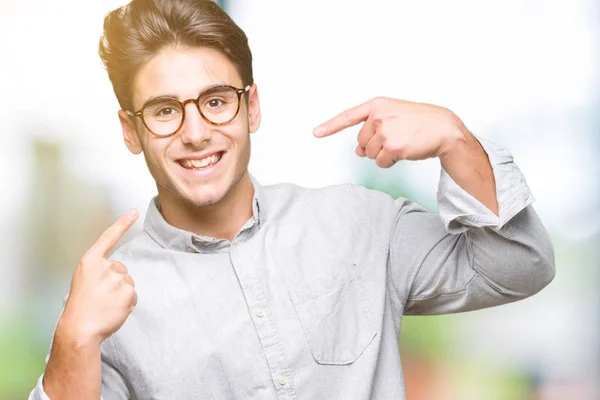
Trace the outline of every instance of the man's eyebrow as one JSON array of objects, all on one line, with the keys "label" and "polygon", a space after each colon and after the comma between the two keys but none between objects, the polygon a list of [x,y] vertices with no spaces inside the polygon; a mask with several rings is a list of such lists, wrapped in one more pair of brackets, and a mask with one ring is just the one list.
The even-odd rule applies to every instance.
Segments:
[{"label": "man's eyebrow", "polygon": [[[158,95],[152,96],[143,103],[145,107],[145,105],[150,103],[156,100],[162,100],[171,99],[181,101],[180,97],[178,95],[172,94],[160,94]],[[226,86],[231,86],[224,83],[218,83],[220,84],[216,84],[208,86],[204,88],[199,92],[197,97],[201,94],[221,87]]]},{"label": "man's eyebrow", "polygon": [[152,96],[146,100],[143,104],[145,105],[150,103],[156,100],[160,100],[169,99],[179,100],[179,96],[172,94],[162,94],[160,95]]}]

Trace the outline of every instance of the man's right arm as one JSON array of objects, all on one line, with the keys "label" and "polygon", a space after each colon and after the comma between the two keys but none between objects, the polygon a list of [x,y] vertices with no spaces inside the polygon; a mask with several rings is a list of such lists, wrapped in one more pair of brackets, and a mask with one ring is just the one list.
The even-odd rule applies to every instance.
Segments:
[{"label": "man's right arm", "polygon": [[[64,351],[64,358],[60,343],[60,332],[55,332],[51,349],[53,363],[50,363],[50,352],[46,360],[46,373],[40,377],[36,386],[29,396],[29,400],[44,400],[70,398],[86,399],[91,398],[110,400],[132,398],[125,380],[116,367],[108,349],[110,338],[98,347],[98,358],[85,359],[86,350],[72,352]],[[68,387],[68,394],[55,393],[56,390],[60,390]],[[50,388],[46,382],[57,382],[56,388]],[[93,353],[97,348],[91,348]],[[101,389],[102,397],[98,394]]]},{"label": "man's right arm", "polygon": [[[115,360],[111,358],[110,339],[104,341],[101,346],[72,351],[67,348],[64,352],[60,350],[63,342],[57,327],[52,338],[52,343],[46,361],[46,372],[40,377],[36,386],[29,396],[29,400],[42,400],[79,398],[98,398],[108,400],[132,398],[125,380],[116,367]],[[53,392],[60,389],[68,387],[68,393],[64,394]],[[46,382],[58,382],[57,388],[50,388]],[[98,359],[94,355],[86,359],[86,354],[94,352],[98,350]]]},{"label": "man's right arm", "polygon": [[47,362],[46,371],[30,395],[29,400],[44,399],[100,399],[103,388],[103,381],[117,377],[121,380],[115,389],[122,394],[126,390],[119,373],[112,364],[102,358],[101,344],[121,327],[137,303],[137,297],[132,279],[127,273],[127,268],[121,263],[107,259],[108,255],[118,241],[131,226],[137,217],[137,212],[132,210],[107,229],[82,258],[73,275],[70,293],[56,327]]},{"label": "man's right arm", "polygon": [[97,399],[101,397],[102,377],[100,343],[83,338],[79,338],[75,335],[60,321],[57,327],[50,356],[43,379],[43,388],[48,397],[54,399]]}]

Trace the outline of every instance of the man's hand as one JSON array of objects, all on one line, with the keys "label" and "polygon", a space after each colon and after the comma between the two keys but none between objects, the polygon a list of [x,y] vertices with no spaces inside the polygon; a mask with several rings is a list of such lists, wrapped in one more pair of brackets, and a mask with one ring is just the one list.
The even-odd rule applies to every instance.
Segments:
[{"label": "man's hand", "polygon": [[315,128],[314,133],[316,137],[325,137],[362,122],[365,122],[358,134],[358,145],[356,149],[357,155],[374,159],[379,167],[388,168],[400,160],[419,160],[435,157],[441,157],[452,149],[461,141],[475,140],[459,118],[449,110],[439,106],[379,97],[344,111],[335,117]]},{"label": "man's hand", "polygon": [[50,399],[99,399],[101,395],[102,380],[100,344],[121,327],[137,303],[137,297],[134,287],[134,283],[123,264],[106,259],[123,234],[132,226],[138,216],[137,210],[132,209],[107,229],[81,259],[73,275],[69,297],[57,325],[50,355],[43,380],[43,390]]},{"label": "man's hand", "polygon": [[468,130],[460,119],[448,109],[439,106],[386,98],[378,97],[343,112],[314,129],[314,136],[325,137],[357,124],[364,122],[358,135],[357,155],[374,159],[379,167],[388,168],[401,160],[421,160],[438,156],[442,166],[455,182],[495,214],[499,214],[493,170],[487,155],[479,142]]},{"label": "man's hand", "polygon": [[83,344],[98,344],[118,330],[123,324],[137,303],[137,295],[134,289],[134,282],[127,272],[127,268],[121,263],[107,259],[108,255],[116,244],[135,221],[138,215],[137,211],[132,209],[118,220],[102,234],[95,244],[87,251],[80,261],[73,275],[70,294],[57,329],[74,341]]}]

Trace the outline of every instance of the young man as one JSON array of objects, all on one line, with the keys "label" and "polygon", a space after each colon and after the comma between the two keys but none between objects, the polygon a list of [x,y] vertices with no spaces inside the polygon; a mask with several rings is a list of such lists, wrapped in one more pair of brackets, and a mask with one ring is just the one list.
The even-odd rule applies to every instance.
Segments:
[{"label": "young man", "polygon": [[250,154],[250,134],[258,130],[261,118],[258,90],[252,79],[252,58],[245,35],[228,16],[209,0],[136,0],[106,16],[100,51],[122,109],[119,113],[125,144],[133,154],[143,153],[159,193],[150,203],[142,232],[108,257],[113,247],[138,216],[134,209],[111,226],[82,258],[75,271],[70,292],[55,331],[45,371],[29,399],[128,399],[404,399],[405,393],[397,341],[403,314],[438,314],[481,309],[525,298],[541,290],[554,277],[554,254],[547,234],[531,205],[533,197],[508,151],[472,136],[457,116],[442,107],[384,98],[374,99],[344,112],[314,130],[319,138],[362,122],[356,151],[386,169],[398,161],[439,157],[442,167],[438,202],[439,214],[430,213],[414,202],[349,184],[310,190],[286,183],[263,188],[247,171]]}]

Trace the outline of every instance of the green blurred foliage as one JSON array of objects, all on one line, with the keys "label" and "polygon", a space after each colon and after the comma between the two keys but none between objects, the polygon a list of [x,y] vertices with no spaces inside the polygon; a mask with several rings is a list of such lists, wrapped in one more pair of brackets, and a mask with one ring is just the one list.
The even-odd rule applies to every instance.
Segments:
[{"label": "green blurred foliage", "polygon": [[0,352],[2,360],[0,364],[0,400],[14,400],[27,398],[29,393],[44,370],[44,361],[49,346],[48,339],[42,341],[39,337],[38,327],[31,322],[35,320],[34,316],[21,315],[19,319],[8,320],[0,325]]},{"label": "green blurred foliage", "polygon": [[446,315],[442,316],[404,316],[402,321],[400,347],[400,351],[402,355],[415,356],[432,360],[441,359],[447,350],[456,341],[454,325],[457,316],[451,315]]}]

